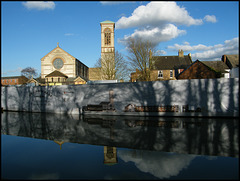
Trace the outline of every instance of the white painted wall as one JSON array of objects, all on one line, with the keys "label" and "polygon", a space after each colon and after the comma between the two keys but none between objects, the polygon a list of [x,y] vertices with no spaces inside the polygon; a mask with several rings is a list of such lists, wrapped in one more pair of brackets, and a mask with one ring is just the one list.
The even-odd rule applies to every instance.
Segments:
[{"label": "white painted wall", "polygon": [[137,106],[146,105],[150,106],[169,105],[180,105],[178,106],[188,105],[192,107],[201,107],[203,113],[212,113],[217,115],[221,113],[225,113],[239,115],[239,78],[230,78],[228,79],[203,79],[181,80],[158,81],[150,82],[119,83],[86,85],[71,85],[35,87],[2,87],[1,100],[2,107],[6,110],[42,112],[67,113],[80,113],[82,107],[91,104],[98,104],[103,101],[109,101],[109,91],[114,90],[114,105],[117,112],[121,113],[128,104],[133,104]]},{"label": "white painted wall", "polygon": [[233,78],[239,78],[239,67],[234,67],[236,68],[232,68],[230,71],[230,77]]}]

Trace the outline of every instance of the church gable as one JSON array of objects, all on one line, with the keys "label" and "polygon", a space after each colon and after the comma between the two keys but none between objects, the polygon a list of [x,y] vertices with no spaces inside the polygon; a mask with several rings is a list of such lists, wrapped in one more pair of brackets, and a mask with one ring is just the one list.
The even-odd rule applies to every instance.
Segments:
[{"label": "church gable", "polygon": [[55,48],[46,55],[41,59],[41,78],[45,78],[45,76],[56,70],[61,72],[69,77],[76,77],[76,58],[71,55],[58,46]]},{"label": "church gable", "polygon": [[41,57],[41,61],[47,61],[48,59],[51,60],[55,58],[56,57],[61,57],[65,59],[66,59],[66,58],[71,60],[75,60],[76,58],[71,55],[58,46],[58,47],[55,48],[50,52],[42,58]]}]

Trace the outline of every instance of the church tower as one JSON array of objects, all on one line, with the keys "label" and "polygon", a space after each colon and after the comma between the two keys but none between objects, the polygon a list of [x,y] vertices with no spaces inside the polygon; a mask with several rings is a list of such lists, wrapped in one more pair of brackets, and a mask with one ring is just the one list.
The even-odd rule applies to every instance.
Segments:
[{"label": "church tower", "polygon": [[[114,62],[115,56],[114,37],[114,35],[115,23],[107,20],[100,23],[101,27],[101,62],[102,70],[106,72],[113,70],[115,71],[115,67]],[[115,77],[115,72],[112,78],[114,79]],[[107,79],[105,78],[107,77],[102,77],[102,79]],[[108,80],[109,78],[109,77],[107,78]]]}]

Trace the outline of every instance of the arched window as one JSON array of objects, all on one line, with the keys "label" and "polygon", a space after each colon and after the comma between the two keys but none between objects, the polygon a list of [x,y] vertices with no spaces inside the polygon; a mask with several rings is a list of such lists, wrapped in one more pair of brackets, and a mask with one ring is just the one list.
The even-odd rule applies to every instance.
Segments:
[{"label": "arched window", "polygon": [[105,41],[104,40],[105,44],[106,45],[110,45],[111,43],[111,30],[108,28],[107,27],[104,31],[104,35]]}]

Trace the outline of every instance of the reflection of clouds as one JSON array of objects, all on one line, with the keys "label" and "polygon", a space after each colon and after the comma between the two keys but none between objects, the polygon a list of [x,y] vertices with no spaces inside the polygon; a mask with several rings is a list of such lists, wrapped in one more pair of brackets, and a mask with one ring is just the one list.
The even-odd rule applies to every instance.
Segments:
[{"label": "reflection of clouds", "polygon": [[38,173],[37,174],[35,173],[34,175],[33,173],[29,179],[32,180],[55,180],[59,179],[59,174],[55,173],[46,173],[42,174]]},{"label": "reflection of clouds", "polygon": [[192,155],[186,155],[161,152],[148,151],[130,150],[132,151],[120,150],[118,152],[119,159],[120,158],[126,162],[127,162],[131,161],[135,163],[136,167],[143,172],[148,172],[157,177],[161,179],[164,178],[169,178],[169,177],[178,175],[181,170],[188,167],[190,163],[196,156]]}]

